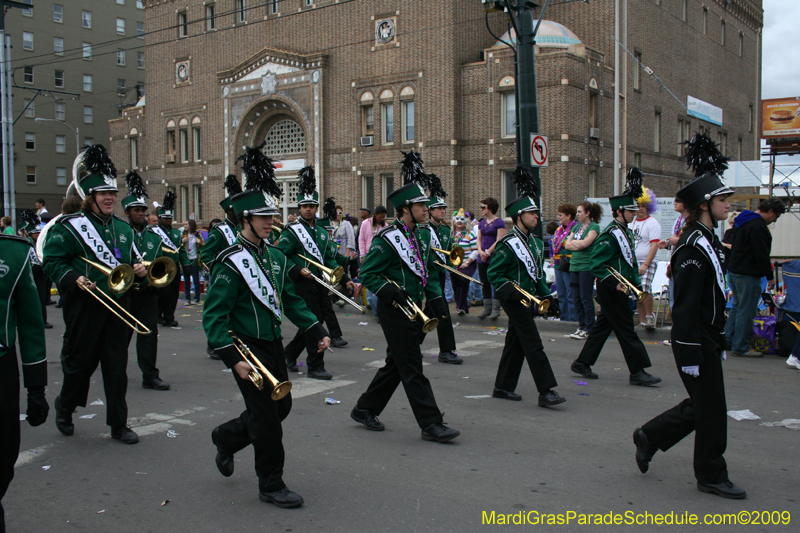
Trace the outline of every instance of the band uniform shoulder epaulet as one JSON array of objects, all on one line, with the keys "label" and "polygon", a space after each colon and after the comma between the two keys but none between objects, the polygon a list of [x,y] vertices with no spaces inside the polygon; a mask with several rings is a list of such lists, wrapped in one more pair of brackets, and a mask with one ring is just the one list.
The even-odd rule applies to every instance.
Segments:
[{"label": "band uniform shoulder epaulet", "polygon": [[25,244],[32,247],[34,246],[31,241],[23,237],[17,235],[5,234],[0,234],[0,238],[12,241],[17,241]]},{"label": "band uniform shoulder epaulet", "polygon": [[128,224],[128,221],[115,214],[113,214],[113,217],[118,220],[124,223]]},{"label": "band uniform shoulder epaulet", "polygon": [[499,242],[505,243],[506,242],[512,238],[518,236],[513,232],[509,231],[499,239]]},{"label": "band uniform shoulder epaulet", "polygon": [[73,219],[84,217],[85,217],[85,214],[81,212],[75,212],[77,213],[67,214],[69,215],[64,215],[58,218],[56,223],[59,224],[63,224],[67,221]]},{"label": "band uniform shoulder epaulet", "polygon": [[395,229],[395,225],[389,225],[384,228],[378,231],[377,236],[383,237],[385,234],[393,229]]},{"label": "band uniform shoulder epaulet", "polygon": [[703,237],[703,233],[700,229],[696,229],[687,236],[686,241],[686,245],[691,246],[695,246],[698,240]]},{"label": "band uniform shoulder epaulet", "polygon": [[243,246],[239,243],[234,243],[234,244],[226,248],[219,253],[216,258],[214,262],[217,263],[221,263],[225,261],[229,256],[242,250]]}]

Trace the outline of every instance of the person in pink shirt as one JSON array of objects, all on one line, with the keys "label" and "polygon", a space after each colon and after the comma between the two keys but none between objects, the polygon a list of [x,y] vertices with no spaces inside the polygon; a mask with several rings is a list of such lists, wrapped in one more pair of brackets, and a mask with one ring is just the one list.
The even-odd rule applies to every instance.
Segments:
[{"label": "person in pink shirt", "polygon": [[[384,206],[380,205],[375,208],[375,214],[362,222],[358,234],[358,246],[361,261],[363,261],[368,252],[374,237],[379,231],[387,226],[385,221],[387,214],[387,210]],[[377,298],[371,291],[367,290],[367,300],[374,313],[376,318],[378,318],[377,309]]]}]

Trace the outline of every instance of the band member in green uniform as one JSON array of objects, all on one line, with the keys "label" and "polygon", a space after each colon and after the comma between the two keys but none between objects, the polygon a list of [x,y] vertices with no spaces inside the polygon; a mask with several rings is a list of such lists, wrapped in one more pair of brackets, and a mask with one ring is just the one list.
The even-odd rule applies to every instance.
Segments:
[{"label": "band member in green uniform", "polygon": [[539,394],[538,406],[549,407],[566,401],[554,389],[557,384],[535,323],[533,311],[537,304],[531,300],[527,306],[522,304],[523,294],[520,289],[541,299],[547,299],[552,303],[543,266],[543,242],[532,233],[538,223],[539,209],[534,199],[537,195],[533,179],[528,168],[518,167],[514,175],[519,197],[506,206],[506,215],[512,218],[513,227],[498,243],[492,256],[492,261],[487,272],[489,281],[509,318],[509,325],[493,391],[493,397],[517,401],[523,399],[515,391],[521,371],[523,360],[527,360]]},{"label": "band member in green uniform", "polygon": [[571,370],[589,379],[597,379],[598,375],[590,367],[595,364],[606,341],[613,330],[619,343],[629,370],[629,381],[630,385],[653,386],[661,382],[661,378],[649,374],[644,370],[652,365],[644,345],[635,332],[633,324],[633,313],[629,304],[629,288],[614,276],[609,268],[613,268],[632,285],[642,290],[634,248],[634,236],[628,226],[633,220],[638,210],[636,199],[642,195],[642,172],[634,166],[628,173],[626,180],[626,189],[622,195],[609,198],[611,210],[614,219],[595,240],[590,263],[590,267],[597,280],[597,300],[600,304],[601,310],[579,356],[571,365]]},{"label": "band member in green uniform", "polygon": [[372,431],[381,431],[386,428],[378,419],[401,381],[424,440],[440,442],[447,442],[459,436],[461,432],[446,426],[436,403],[430,383],[423,371],[419,340],[422,333],[422,323],[414,308],[422,305],[422,300],[427,297],[430,307],[437,310],[435,316],[442,316],[445,303],[438,276],[432,275],[434,255],[420,233],[417,225],[425,220],[426,204],[429,200],[422,185],[426,180],[419,155],[411,150],[404,158],[402,170],[405,185],[392,192],[388,198],[396,210],[396,221],[376,235],[360,269],[361,283],[378,297],[378,309],[380,324],[387,341],[387,355],[385,365],[378,371],[365,392],[361,395],[351,413],[352,419]]},{"label": "band member in green uniform", "polygon": [[[445,201],[447,194],[442,185],[440,178],[434,174],[428,174],[428,181],[430,188],[430,199],[426,206],[428,210],[429,223],[420,225],[420,233],[429,243],[430,247],[451,251],[453,243],[451,228],[444,221],[447,205]],[[439,320],[437,331],[439,346],[438,361],[442,363],[455,364],[462,364],[464,360],[456,355],[456,342],[449,308],[445,299],[444,313],[435,317]],[[430,275],[438,276],[443,295],[448,272],[445,268],[435,264]],[[436,251],[433,258],[442,264],[455,268],[449,256],[445,253]],[[433,313],[433,309],[427,306],[424,313]],[[420,343],[425,339],[423,333]]]},{"label": "band member in green uniform", "polygon": [[[319,206],[319,194],[316,188],[316,180],[313,167],[307,166],[298,173],[300,178],[298,202],[300,214],[296,222],[287,225],[276,245],[291,261],[298,265],[301,269],[292,280],[298,295],[304,300],[309,309],[320,322],[324,322],[324,299],[329,291],[313,280],[312,275],[322,279],[323,273],[319,268],[298,255],[299,254],[329,268],[347,267],[348,259],[337,253],[330,244],[330,238],[326,228],[316,222],[316,216]],[[297,359],[305,347],[307,355],[307,377],[327,381],[333,377],[324,367],[324,353],[318,352],[315,344],[302,331],[298,331],[294,338],[286,346],[287,365],[291,371],[297,372]],[[345,272],[341,282],[352,290],[354,285]]]},{"label": "band member in green uniform", "polygon": [[[159,371],[156,365],[158,345],[157,327],[158,307],[156,288],[150,285],[147,277],[138,281],[131,291],[131,314],[135,317],[154,333],[145,335],[137,333],[136,351],[138,365],[142,372],[142,385],[144,389],[169,390],[170,384],[160,379]],[[136,171],[132,170],[126,174],[126,182],[130,194],[123,198],[121,203],[134,234],[135,251],[137,259],[151,262],[162,256],[162,238],[147,225],[145,216],[147,209],[147,192],[142,179]],[[128,346],[135,331],[128,329]],[[175,275],[177,275],[177,267],[172,262]]]},{"label": "band member in green uniform", "polygon": [[[151,228],[162,240],[163,252],[175,262],[180,267],[189,266],[189,262],[187,250],[182,244],[180,231],[172,227],[173,218],[176,204],[176,194],[169,190],[165,195],[163,205],[158,207],[158,225]],[[176,327],[180,324],[175,320],[175,311],[179,297],[181,276],[177,275],[171,284],[157,291],[159,323],[168,327]]]},{"label": "band member in green uniform", "polygon": [[106,422],[111,428],[111,437],[127,444],[138,443],[138,436],[127,425],[127,366],[128,326],[97,299],[102,297],[89,292],[100,291],[126,310],[130,310],[130,291],[115,295],[109,285],[109,276],[83,259],[89,260],[111,270],[123,264],[133,265],[134,278],[140,280],[146,276],[146,270],[135,255],[133,230],[126,222],[112,214],[117,198],[116,170],[104,147],[95,144],[79,155],[74,165],[74,184],[83,201],[81,211],[60,217],[49,231],[44,248],[43,267],[48,276],[57,283],[63,295],[63,312],[66,330],[61,356],[63,375],[61,393],[55,400],[56,426],[63,435],[70,436],[75,432],[72,415],[76,407],[87,405],[91,377],[99,364],[102,370],[107,410]]},{"label": "band member in green uniform", "polygon": [[256,472],[259,480],[259,499],[282,507],[297,507],[303,503],[303,498],[286,487],[283,480],[284,453],[281,423],[291,410],[291,395],[276,400],[270,399],[273,387],[264,375],[264,388],[260,391],[249,378],[248,373],[254,370],[243,358],[234,344],[233,334],[248,346],[253,355],[280,383],[288,380],[280,329],[282,322],[286,316],[311,338],[317,350],[323,351],[328,348],[330,340],[324,328],[293,289],[290,271],[299,268],[280,251],[265,241],[272,228],[273,216],[278,213],[273,196],[281,194],[272,177],[272,162],[257,148],[247,148],[243,165],[247,178],[246,191],[233,197],[232,202],[241,229],[236,243],[218,255],[204,309],[203,326],[210,342],[225,364],[233,370],[233,375],[245,402],[246,409],[240,416],[215,428],[210,437],[217,448],[216,465],[225,477],[233,474],[235,453],[250,445],[254,448]]},{"label": "band member in green uniform", "polygon": [[[342,338],[343,334],[337,318],[333,308],[333,300],[339,298],[339,296],[322,298],[324,322],[328,330],[331,337],[331,346],[340,348],[345,346],[349,343]],[[324,227],[328,232],[329,240],[329,244],[334,250],[338,252],[338,244],[333,235],[333,224],[338,218],[335,197],[328,197],[323,204],[322,211],[323,216],[316,223]]]},{"label": "band member in green uniform", "polygon": [[27,421],[32,426],[39,426],[45,422],[50,408],[45,397],[45,388],[47,384],[47,366],[44,329],[37,288],[32,271],[31,253],[36,254],[30,242],[25,238],[9,234],[0,234],[0,327],[0,531],[5,531],[4,511],[2,500],[14,475],[14,466],[19,454],[20,442],[20,396],[19,367],[16,344],[18,333],[24,386],[27,390]]},{"label": "band member in green uniform", "polygon": [[29,254],[32,264],[32,269],[34,278],[37,288],[42,309],[42,316],[45,329],[52,329],[53,325],[48,322],[47,315],[47,302],[50,298],[50,290],[51,282],[42,268],[41,263],[35,252],[36,243],[41,233],[41,226],[39,218],[34,209],[27,209],[22,211],[20,228],[23,235],[27,237],[33,244],[33,248]]}]

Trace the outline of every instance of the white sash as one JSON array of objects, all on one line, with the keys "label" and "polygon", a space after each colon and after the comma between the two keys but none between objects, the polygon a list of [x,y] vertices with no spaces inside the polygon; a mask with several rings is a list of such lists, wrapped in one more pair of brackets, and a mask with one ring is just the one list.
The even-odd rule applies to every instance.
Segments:
[{"label": "white sash", "polygon": [[258,259],[244,249],[228,256],[235,266],[255,297],[265,306],[266,306],[279,321],[283,320],[281,311],[280,298],[276,293],[275,289],[269,279],[258,265]]},{"label": "white sash", "polygon": [[539,277],[535,261],[525,243],[516,235],[513,235],[504,241],[510,247],[521,262],[525,265],[527,273],[534,281],[538,281]]},{"label": "white sash", "polygon": [[314,259],[321,264],[324,264],[323,258],[315,240],[308,230],[303,224],[298,222],[298,223],[289,225],[289,227],[295,235],[306,251]]},{"label": "white sash", "polygon": [[[434,229],[434,228],[429,226],[430,231],[431,235],[431,247],[442,249],[442,246]],[[441,261],[445,264],[447,263],[447,258],[444,253],[440,252],[435,252]]]},{"label": "white sash", "polygon": [[29,252],[29,256],[32,264],[35,265],[41,265],[35,250],[32,246]]},{"label": "white sash", "polygon": [[[393,246],[400,257],[415,274],[423,279],[423,273],[422,266],[413,252],[407,239],[403,233],[396,226],[383,233],[383,237]],[[420,255],[423,256],[423,251],[420,249]]]},{"label": "white sash", "polygon": [[614,226],[609,232],[616,238],[622,253],[623,257],[629,265],[629,266],[633,267],[633,259],[634,255],[630,247],[630,244],[626,234],[618,226]]},{"label": "white sash", "polygon": [[712,263],[715,273],[717,283],[723,295],[725,294],[725,280],[722,268],[716,251],[703,234],[696,241],[701,248],[706,254]]},{"label": "white sash", "polygon": [[218,225],[217,227],[225,237],[229,246],[234,244],[236,237],[230,227],[227,223],[223,222]]},{"label": "white sash", "polygon": [[86,216],[82,216],[68,219],[69,224],[78,232],[78,234],[100,262],[112,269],[116,268],[120,264],[117,260],[112,251],[109,250],[104,241],[94,226]]},{"label": "white sash", "polygon": [[178,249],[171,239],[163,230],[160,226],[152,226],[151,229],[161,238],[163,243],[169,248],[175,252],[179,251]]}]

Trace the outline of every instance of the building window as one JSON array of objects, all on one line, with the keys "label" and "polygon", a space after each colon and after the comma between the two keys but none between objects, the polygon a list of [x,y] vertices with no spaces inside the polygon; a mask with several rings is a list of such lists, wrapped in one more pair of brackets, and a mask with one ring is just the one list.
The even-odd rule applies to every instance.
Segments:
[{"label": "building window", "polygon": [[178,31],[179,37],[186,37],[188,34],[188,23],[187,14],[185,11],[178,13]]},{"label": "building window", "polygon": [[316,0],[305,0],[305,6],[310,7],[314,5],[314,1]]},{"label": "building window", "polygon": [[751,103],[749,106],[749,122],[748,131],[751,132],[753,131],[754,119],[754,107]]},{"label": "building window", "polygon": [[662,113],[656,110],[654,118],[654,152],[661,152],[661,135]]},{"label": "building window", "polygon": [[139,167],[138,160],[138,137],[130,137],[130,146],[131,164],[131,168],[135,169]]},{"label": "building window", "polygon": [[202,187],[199,185],[193,185],[193,208],[194,216],[195,220],[202,220]]},{"label": "building window", "polygon": [[633,90],[641,90],[641,71],[642,53],[638,51],[634,51],[635,64],[633,71]]},{"label": "building window", "polygon": [[83,91],[86,92],[92,92],[93,84],[93,75],[89,74],[84,74],[83,77]]},{"label": "building window", "polygon": [[237,22],[241,23],[246,21],[247,11],[246,4],[246,0],[236,0]]},{"label": "building window", "polygon": [[63,55],[64,51],[64,39],[60,37],[54,37],[54,54],[57,55]]},{"label": "building window", "polygon": [[54,106],[54,117],[56,120],[65,121],[65,103],[61,102],[56,102]]},{"label": "building window", "polygon": [[638,152],[637,152],[633,154],[633,166],[634,166],[641,169],[642,163],[642,154]]},{"label": "building window", "polygon": [[82,46],[82,52],[84,61],[85,60],[91,60],[92,58],[92,44],[90,43],[84,42]]},{"label": "building window", "polygon": [[506,205],[515,199],[517,195],[516,185],[514,184],[512,179],[514,172],[510,170],[501,171],[500,196],[500,202],[502,205]]},{"label": "building window", "polygon": [[136,87],[136,89],[137,99],[142,98],[145,94],[144,86],[144,82],[137,82]]},{"label": "building window", "polygon": [[215,4],[208,4],[205,6],[206,20],[206,30],[215,30],[216,28],[215,12],[216,10]]},{"label": "building window", "polygon": [[268,0],[268,1],[270,5],[270,13],[274,15],[279,13],[279,1],[283,1],[281,0]]},{"label": "building window", "polygon": [[143,0],[136,0],[136,8],[139,9],[144,9]]},{"label": "building window", "polygon": [[[29,17],[33,16],[33,8],[23,8],[22,11],[23,16],[25,16]],[[30,5],[32,5],[32,0],[21,0],[23,4]]]},{"label": "building window", "polygon": [[721,45],[724,47],[726,44],[726,23],[723,19],[723,21],[721,21]]},{"label": "building window", "polygon": [[589,128],[597,128],[597,121],[598,111],[597,107],[598,103],[598,93],[589,93]]},{"label": "building window", "polygon": [[34,166],[27,166],[26,169],[26,183],[29,184],[36,184],[36,167]]},{"label": "building window", "polygon": [[91,29],[92,25],[92,13],[89,11],[82,11],[82,24],[83,28]]},{"label": "building window", "polygon": [[126,80],[124,79],[118,79],[117,90],[117,94],[123,97],[126,93]]},{"label": "building window", "polygon": [[721,132],[719,134],[719,139],[720,151],[723,155],[727,155],[728,150],[727,147],[727,133]]},{"label": "building window", "polygon": [[126,51],[122,49],[118,49],[116,54],[117,64],[119,66],[125,66],[126,62]]},{"label": "building window", "polygon": [[197,162],[201,161],[202,156],[201,143],[201,129],[198,127],[192,127],[192,138],[193,156],[193,160]]},{"label": "building window", "polygon": [[34,36],[32,32],[23,32],[23,50],[34,50]]},{"label": "building window", "polygon": [[63,23],[63,7],[62,5],[54,4],[53,7],[53,21],[57,23]]},{"label": "building window", "polygon": [[366,176],[362,176],[362,200],[361,205],[366,206],[370,211],[374,211],[374,176],[370,175],[368,176],[364,175]]},{"label": "building window", "polygon": [[382,104],[381,109],[382,109],[383,137],[383,144],[393,144],[394,140],[394,105],[390,103],[388,104]]},{"label": "building window", "polygon": [[175,137],[175,130],[167,130],[167,154],[174,157],[175,153],[175,146],[176,142]]},{"label": "building window", "polygon": [[370,104],[362,106],[362,136],[370,136],[374,135],[374,106]]},{"label": "building window", "polygon": [[186,220],[190,217],[188,216],[189,210],[189,188],[185,185],[180,185],[180,216],[179,220]]},{"label": "building window", "polygon": [[597,198],[597,173],[596,169],[588,172],[588,198]]},{"label": "building window", "polygon": [[704,7],[703,10],[703,18],[702,22],[703,34],[707,35],[708,33],[708,8]]},{"label": "building window", "polygon": [[84,146],[93,146],[94,144],[94,142],[93,137],[84,137]]},{"label": "building window", "polygon": [[35,116],[35,101],[28,99],[24,99],[24,104],[25,110],[24,115],[25,117],[34,118]]},{"label": "building window", "polygon": [[25,137],[25,147],[27,151],[32,151],[36,149],[36,134],[31,132],[26,132]]},{"label": "building window", "polygon": [[743,57],[744,47],[744,36],[742,32],[739,32],[738,37],[738,53],[739,57]]},{"label": "building window", "polygon": [[381,205],[389,205],[387,198],[395,189],[394,176],[392,173],[387,175],[382,175],[381,178],[382,191],[381,192]]},{"label": "building window", "polygon": [[501,129],[503,138],[515,138],[516,136],[517,119],[516,114],[516,100],[515,91],[501,92],[501,105],[502,109],[501,118]]},{"label": "building window", "polygon": [[62,70],[55,70],[54,73],[54,84],[56,88],[64,88],[65,83],[64,78],[64,71]]},{"label": "building window", "polygon": [[144,38],[144,22],[137,22],[136,25],[136,33],[138,38]]},{"label": "building window", "polygon": [[93,122],[93,107],[91,106],[84,106],[83,111],[83,122],[87,124],[92,124]]},{"label": "building window", "polygon": [[116,3],[119,5],[125,5],[125,0],[116,0]]},{"label": "building window", "polygon": [[180,145],[181,163],[188,163],[189,159],[188,144],[188,129],[180,129]]},{"label": "building window", "polygon": [[116,18],[116,33],[122,35],[126,34],[125,33],[125,19],[121,18]]},{"label": "building window", "polygon": [[56,184],[61,186],[65,186],[67,185],[66,180],[66,168],[64,167],[57,167],[56,170]]},{"label": "building window", "polygon": [[55,138],[56,153],[62,153],[62,154],[66,152],[66,137],[63,135],[56,135]]},{"label": "building window", "polygon": [[681,20],[685,22],[687,21],[687,14],[688,10],[687,1],[689,0],[680,0],[681,6],[680,5],[681,11]]},{"label": "building window", "polygon": [[32,66],[24,66],[24,82],[30,84],[34,83],[34,67]]},{"label": "building window", "polygon": [[683,157],[686,153],[687,145],[683,143],[689,140],[690,130],[690,122],[685,120],[680,119],[678,120],[677,143],[677,155]]},{"label": "building window", "polygon": [[403,125],[402,123],[403,139],[403,143],[413,143],[415,139],[415,115],[415,102],[413,101],[402,102],[402,115]]},{"label": "building window", "polygon": [[306,144],[304,132],[301,126],[292,120],[281,120],[271,127],[266,136],[266,145],[263,152],[268,156],[273,158],[279,156],[306,153]]}]

